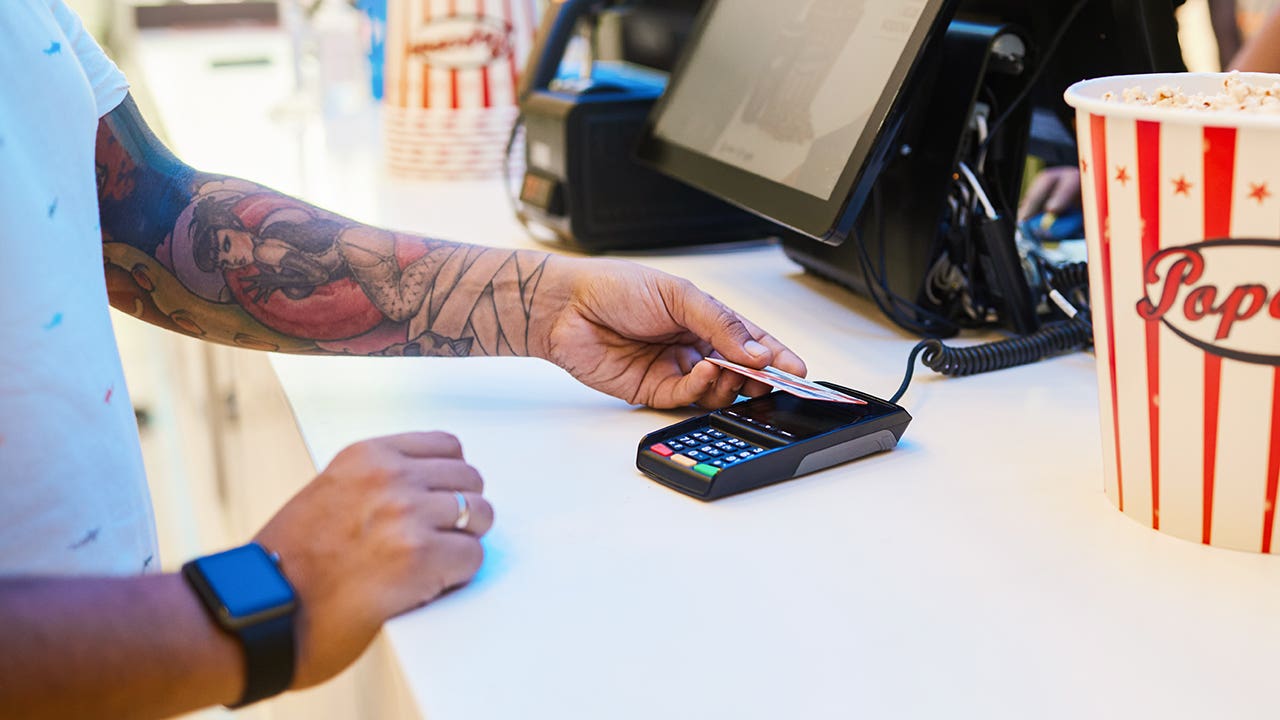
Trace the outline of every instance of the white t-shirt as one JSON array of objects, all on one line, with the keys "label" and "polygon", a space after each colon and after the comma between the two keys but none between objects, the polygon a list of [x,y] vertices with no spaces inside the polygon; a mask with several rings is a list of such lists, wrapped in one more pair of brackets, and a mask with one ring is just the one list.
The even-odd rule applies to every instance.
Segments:
[{"label": "white t-shirt", "polygon": [[155,530],[135,421],[108,312],[96,187],[95,142],[98,119],[119,105],[128,90],[126,80],[62,0],[0,0],[0,483],[0,574],[43,573],[137,573],[158,567]]}]

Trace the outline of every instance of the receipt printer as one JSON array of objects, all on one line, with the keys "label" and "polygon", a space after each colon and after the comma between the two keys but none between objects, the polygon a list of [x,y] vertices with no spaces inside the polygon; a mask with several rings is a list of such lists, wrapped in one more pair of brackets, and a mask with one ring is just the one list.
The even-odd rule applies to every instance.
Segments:
[{"label": "receipt printer", "polygon": [[778,228],[769,222],[637,163],[632,156],[635,144],[653,104],[665,89],[666,73],[624,62],[585,61],[576,78],[560,76],[559,67],[580,20],[591,19],[604,3],[581,0],[566,0],[546,12],[521,90],[521,112],[525,128],[526,171],[521,184],[517,211],[521,220],[569,248],[590,252],[650,249],[763,238],[775,235]]}]

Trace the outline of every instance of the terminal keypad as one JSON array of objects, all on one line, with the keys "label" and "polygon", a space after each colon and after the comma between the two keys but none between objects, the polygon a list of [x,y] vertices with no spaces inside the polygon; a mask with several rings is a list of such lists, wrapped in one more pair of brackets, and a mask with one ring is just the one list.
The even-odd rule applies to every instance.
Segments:
[{"label": "terminal keypad", "polygon": [[710,477],[725,468],[765,452],[765,448],[727,434],[712,427],[703,427],[651,446],[649,450],[677,464],[689,467],[689,460],[695,461],[691,469]]}]

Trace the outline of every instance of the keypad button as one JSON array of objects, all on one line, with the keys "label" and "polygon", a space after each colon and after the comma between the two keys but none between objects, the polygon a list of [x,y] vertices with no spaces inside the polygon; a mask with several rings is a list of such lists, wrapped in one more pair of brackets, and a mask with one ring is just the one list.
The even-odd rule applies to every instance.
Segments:
[{"label": "keypad button", "polygon": [[728,441],[735,447],[740,448],[747,448],[749,444],[737,438],[733,438]]},{"label": "keypad button", "polygon": [[649,449],[654,452],[664,457],[668,457],[674,454],[674,449],[662,443],[658,443],[651,446]]},{"label": "keypad button", "polygon": [[693,466],[694,470],[709,477],[714,477],[721,469],[711,465],[699,463],[699,464]]},{"label": "keypad button", "polygon": [[754,446],[750,448],[750,452],[753,454],[757,454],[761,453],[765,450],[764,449],[760,447],[754,447]]},{"label": "keypad button", "polygon": [[669,459],[681,465],[688,467],[692,467],[698,464],[698,461],[683,454],[674,454]]},{"label": "keypad button", "polygon": [[685,445],[681,443],[672,441],[667,441],[669,442],[663,443],[672,450],[677,452],[683,450],[685,447]]},{"label": "keypad button", "polygon": [[745,459],[751,457],[752,453],[748,451],[742,451],[736,456],[740,459]]},{"label": "keypad button", "polygon": [[705,432],[713,438],[720,439],[726,437],[724,433],[720,431],[713,429],[709,429]]},{"label": "keypad button", "polygon": [[729,463],[723,457],[718,459],[711,460],[706,463],[721,468],[725,467]]},{"label": "keypad button", "polygon": [[703,461],[708,460],[711,456],[705,453],[695,450],[686,450],[684,454],[698,461]]},{"label": "keypad button", "polygon": [[718,457],[725,454],[720,450],[711,446],[704,446],[698,449],[702,452],[713,457]]}]

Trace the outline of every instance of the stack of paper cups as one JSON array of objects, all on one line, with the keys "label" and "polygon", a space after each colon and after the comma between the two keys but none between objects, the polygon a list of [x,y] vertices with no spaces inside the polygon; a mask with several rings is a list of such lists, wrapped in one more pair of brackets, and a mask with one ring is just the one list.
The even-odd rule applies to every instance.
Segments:
[{"label": "stack of paper cups", "polygon": [[[1185,95],[1223,93],[1227,76],[1220,74],[1178,74],[1104,78],[1076,84],[1067,91],[1067,102],[1076,108],[1099,382],[1106,494],[1127,516],[1164,532],[1201,543],[1265,553],[1280,553],[1276,507],[1280,470],[1280,114],[1161,107],[1121,102],[1126,90],[1136,88],[1151,96],[1161,88],[1180,88]],[[1243,74],[1235,77],[1280,94],[1280,76]]]},{"label": "stack of paper cups", "polygon": [[385,54],[384,132],[387,167],[394,175],[430,179],[461,179],[491,177],[501,173],[506,145],[518,112],[516,91],[523,61],[529,52],[536,23],[536,0],[389,0]]}]

